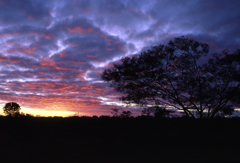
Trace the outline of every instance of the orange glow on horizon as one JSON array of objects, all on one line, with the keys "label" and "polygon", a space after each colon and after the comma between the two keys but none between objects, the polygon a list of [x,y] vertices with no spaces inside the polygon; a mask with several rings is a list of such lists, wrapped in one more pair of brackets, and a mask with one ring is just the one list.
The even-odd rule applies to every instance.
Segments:
[{"label": "orange glow on horizon", "polygon": [[[24,108],[22,106],[20,112],[22,112],[26,114],[30,114],[34,116],[39,116],[44,117],[53,116],[68,117],[74,115],[76,112],[67,111],[63,110],[50,110],[38,109],[34,109]],[[0,114],[3,115],[5,114],[3,112],[1,108]],[[82,115],[84,115],[86,114],[79,113],[80,117]]]}]

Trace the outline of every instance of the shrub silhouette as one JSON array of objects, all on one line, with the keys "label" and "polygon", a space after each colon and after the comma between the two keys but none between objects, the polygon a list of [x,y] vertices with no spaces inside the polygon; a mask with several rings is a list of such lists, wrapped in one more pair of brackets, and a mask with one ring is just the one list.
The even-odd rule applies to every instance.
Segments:
[{"label": "shrub silhouette", "polygon": [[129,111],[123,111],[120,116],[121,117],[123,118],[130,117],[132,113]]},{"label": "shrub silhouette", "polygon": [[155,106],[153,107],[144,108],[142,111],[142,115],[146,116],[150,116],[154,115],[154,117],[159,118],[164,118],[169,117],[170,113],[174,113],[172,112],[174,111],[168,110],[164,107]]},{"label": "shrub silhouette", "polygon": [[123,109],[119,107],[113,107],[115,108],[111,108],[111,113],[113,117],[120,117],[121,113],[120,111],[124,110]]},{"label": "shrub silhouette", "polygon": [[114,117],[119,117],[123,118],[130,117],[132,113],[130,112],[132,111],[123,111],[123,109],[121,108],[115,107],[110,110],[112,110],[111,113],[113,116]]}]

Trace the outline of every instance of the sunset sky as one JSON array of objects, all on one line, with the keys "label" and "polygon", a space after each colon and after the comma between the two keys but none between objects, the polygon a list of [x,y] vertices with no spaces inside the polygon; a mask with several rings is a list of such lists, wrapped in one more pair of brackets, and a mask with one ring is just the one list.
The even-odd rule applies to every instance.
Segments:
[{"label": "sunset sky", "polygon": [[[22,112],[45,116],[68,116],[78,112],[81,115],[109,115],[112,107],[122,105],[117,98],[121,95],[114,90],[109,88],[110,83],[106,83],[101,80],[100,75],[104,69],[125,56],[131,56],[158,44],[164,44],[176,37],[184,35],[197,41],[209,43],[211,52],[220,51],[227,48],[231,51],[240,47],[240,0],[234,0],[141,0],[37,0],[0,0],[0,95],[0,105],[1,109],[7,102],[17,102],[22,108]],[[137,114],[141,110],[132,107],[125,109]],[[4,113],[0,109],[0,114]]]}]

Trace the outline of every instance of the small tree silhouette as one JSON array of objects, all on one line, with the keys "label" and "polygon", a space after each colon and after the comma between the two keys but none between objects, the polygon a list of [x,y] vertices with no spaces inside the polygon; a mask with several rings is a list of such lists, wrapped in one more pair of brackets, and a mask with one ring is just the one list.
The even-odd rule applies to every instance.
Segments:
[{"label": "small tree silhouette", "polygon": [[132,113],[130,112],[132,111],[123,111],[123,109],[121,108],[115,107],[110,110],[112,110],[111,113],[113,116],[114,117],[119,117],[123,118],[126,117],[130,117]]},{"label": "small tree silhouette", "polygon": [[168,110],[164,107],[155,107],[154,116],[157,118],[164,118],[169,117],[170,113],[174,113],[172,112],[174,111]]},{"label": "small tree silhouette", "polygon": [[154,107],[149,107],[147,108],[143,108],[142,113],[140,113],[144,116],[150,116],[154,115],[155,110]]},{"label": "small tree silhouette", "polygon": [[7,102],[3,108],[3,113],[4,111],[5,115],[9,116],[14,117],[18,116],[20,114],[19,111],[21,110],[20,105],[14,102],[9,102],[8,104]]},{"label": "small tree silhouette", "polygon": [[121,118],[130,117],[132,113],[129,111],[123,111],[120,116]]},{"label": "small tree silhouette", "polygon": [[122,111],[122,108],[115,107],[110,109],[112,110],[111,113],[113,116],[114,117],[120,117],[120,111]]},{"label": "small tree silhouette", "polygon": [[168,110],[164,107],[155,106],[153,107],[144,108],[142,111],[142,115],[146,116],[150,116],[154,115],[154,117],[159,118],[164,118],[169,116],[171,114],[169,113],[174,113],[174,111]]}]

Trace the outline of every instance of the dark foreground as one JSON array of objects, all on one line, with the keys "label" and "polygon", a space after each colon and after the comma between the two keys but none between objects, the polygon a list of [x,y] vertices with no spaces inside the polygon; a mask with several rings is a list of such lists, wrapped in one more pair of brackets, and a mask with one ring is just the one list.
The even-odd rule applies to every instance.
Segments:
[{"label": "dark foreground", "polygon": [[172,119],[158,119],[142,117],[143,118],[128,118],[124,119],[103,117],[99,118],[89,118],[85,117],[77,118],[44,118],[22,117],[18,118],[0,117],[0,137],[1,141],[0,152],[0,162],[81,162],[175,162],[210,162],[215,161],[219,162],[240,161],[240,130],[240,118],[225,119],[199,120],[178,118]]}]

